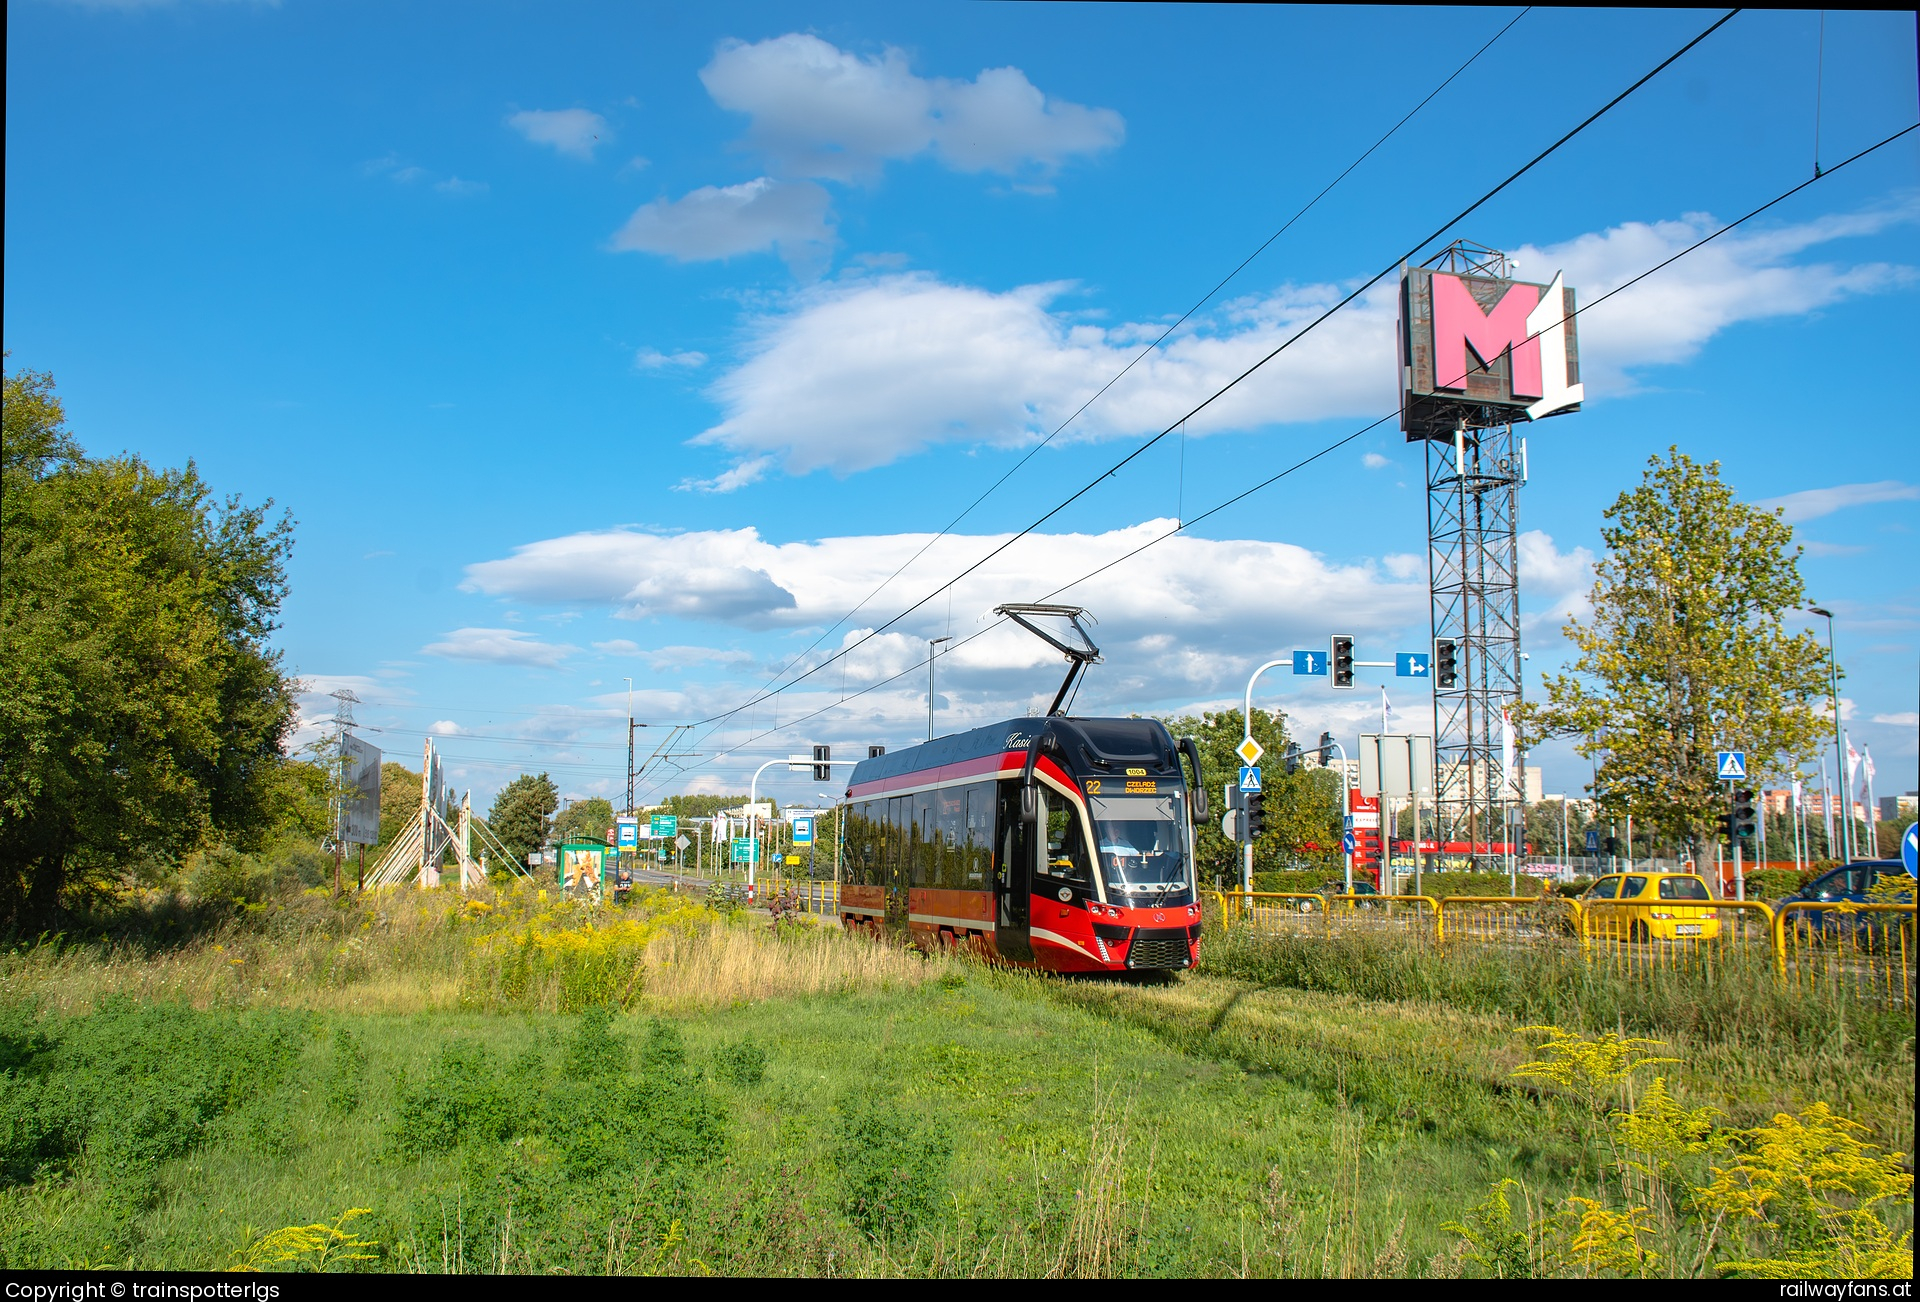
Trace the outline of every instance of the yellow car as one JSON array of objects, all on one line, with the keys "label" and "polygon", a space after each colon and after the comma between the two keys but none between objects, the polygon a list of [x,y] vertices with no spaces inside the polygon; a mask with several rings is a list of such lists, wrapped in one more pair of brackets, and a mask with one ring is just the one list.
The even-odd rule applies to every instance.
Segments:
[{"label": "yellow car", "polygon": [[1587,936],[1643,942],[1651,940],[1710,940],[1719,937],[1721,923],[1715,902],[1704,879],[1696,874],[1648,872],[1610,875],[1599,880],[1581,898]]}]

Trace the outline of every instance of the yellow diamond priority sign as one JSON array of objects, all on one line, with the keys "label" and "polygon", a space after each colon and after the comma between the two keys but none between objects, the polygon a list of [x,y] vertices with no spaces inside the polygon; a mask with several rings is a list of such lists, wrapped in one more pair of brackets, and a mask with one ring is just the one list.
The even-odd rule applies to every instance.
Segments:
[{"label": "yellow diamond priority sign", "polygon": [[1237,753],[1248,766],[1256,765],[1264,751],[1263,747],[1251,737],[1246,737],[1237,749]]}]

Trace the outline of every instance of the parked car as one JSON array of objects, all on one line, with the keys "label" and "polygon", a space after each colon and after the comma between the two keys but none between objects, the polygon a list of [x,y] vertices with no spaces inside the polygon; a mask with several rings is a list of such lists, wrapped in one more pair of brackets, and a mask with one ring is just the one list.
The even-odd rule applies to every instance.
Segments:
[{"label": "parked car", "polygon": [[[1880,879],[1890,878],[1909,887],[1904,902],[1913,903],[1912,880],[1899,860],[1859,861],[1831,870],[1775,905],[1776,910],[1790,903],[1822,904],[1829,903],[1871,903],[1869,893]],[[1804,934],[1850,933],[1862,927],[1882,930],[1894,920],[1880,913],[1856,914],[1811,908],[1792,910],[1787,921]]]},{"label": "parked car", "polygon": [[1588,936],[1643,942],[1654,940],[1713,940],[1720,935],[1719,911],[1704,879],[1697,874],[1646,872],[1609,875],[1598,880],[1581,898]]},{"label": "parked car", "polygon": [[[1349,894],[1344,879],[1332,879],[1319,884],[1314,893],[1323,897]],[[1380,893],[1372,883],[1357,879],[1353,883],[1352,896],[1376,896]],[[1298,912],[1311,913],[1322,906],[1312,899],[1301,899],[1293,903]],[[1357,903],[1357,907],[1366,908],[1374,907],[1369,903],[1362,901]]]}]

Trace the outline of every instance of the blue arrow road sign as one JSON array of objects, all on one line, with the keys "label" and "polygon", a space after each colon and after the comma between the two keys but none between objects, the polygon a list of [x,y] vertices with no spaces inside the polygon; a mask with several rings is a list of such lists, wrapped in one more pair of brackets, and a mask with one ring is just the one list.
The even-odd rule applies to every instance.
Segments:
[{"label": "blue arrow road sign", "polygon": [[1293,657],[1292,672],[1297,675],[1327,676],[1327,658],[1316,651],[1305,651],[1297,650],[1292,653]]},{"label": "blue arrow road sign", "polygon": [[1347,854],[1353,854],[1356,849],[1356,840],[1354,832],[1350,830],[1344,833],[1343,840],[1343,852]]},{"label": "blue arrow road sign", "polygon": [[1396,653],[1396,675],[1402,677],[1429,677],[1429,653]]},{"label": "blue arrow road sign", "polygon": [[1744,780],[1747,776],[1744,751],[1723,751],[1717,753],[1717,780]]},{"label": "blue arrow road sign", "polygon": [[1262,788],[1261,768],[1254,766],[1242,766],[1239,771],[1239,790],[1244,793],[1260,792]]},{"label": "blue arrow road sign", "polygon": [[1588,828],[1585,835],[1585,851],[1590,855],[1598,853],[1600,849],[1600,838],[1596,829]]},{"label": "blue arrow road sign", "polygon": [[1920,824],[1913,824],[1908,827],[1902,840],[1901,849],[1902,862],[1909,876],[1920,877],[1920,838],[1916,834]]}]

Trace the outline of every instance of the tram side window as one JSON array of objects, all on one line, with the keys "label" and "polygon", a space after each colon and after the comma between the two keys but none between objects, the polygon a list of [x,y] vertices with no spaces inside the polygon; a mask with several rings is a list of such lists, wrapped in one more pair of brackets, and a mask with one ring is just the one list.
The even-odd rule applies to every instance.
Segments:
[{"label": "tram side window", "polygon": [[887,812],[885,823],[885,851],[880,878],[881,884],[892,886],[904,873],[906,831],[910,823],[906,815],[904,797],[893,797],[884,802]]},{"label": "tram side window", "polygon": [[938,872],[938,846],[934,823],[933,795],[929,792],[919,792],[912,798],[911,804],[914,822],[913,843],[913,870],[912,885],[923,887],[937,884]]},{"label": "tram side window", "polygon": [[934,794],[939,845],[940,869],[938,884],[946,889],[959,889],[965,885],[967,869],[967,853],[965,820],[966,787],[956,786],[937,790]]},{"label": "tram side window", "polygon": [[877,882],[877,862],[882,847],[881,832],[875,817],[876,802],[867,801],[857,807],[858,812],[848,829],[856,835],[853,858],[856,865],[855,881],[866,886]]},{"label": "tram side window", "polygon": [[996,791],[992,782],[971,783],[966,789],[965,873],[962,883],[964,888],[978,890],[985,889],[991,864]]}]

